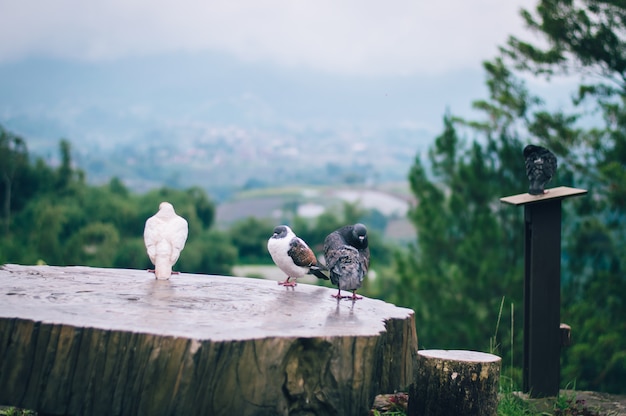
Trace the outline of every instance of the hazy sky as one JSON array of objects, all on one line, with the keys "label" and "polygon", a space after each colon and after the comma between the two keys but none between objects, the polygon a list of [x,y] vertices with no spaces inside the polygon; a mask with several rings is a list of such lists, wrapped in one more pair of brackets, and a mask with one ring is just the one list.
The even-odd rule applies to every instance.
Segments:
[{"label": "hazy sky", "polygon": [[509,34],[523,32],[519,8],[533,8],[536,1],[524,0],[181,0],[174,1],[152,0],[76,0],[32,1],[0,0],[0,64],[41,56],[93,62],[182,51],[197,52],[207,51],[226,54],[246,62],[343,75],[395,75],[430,74],[459,69],[480,68],[481,61],[494,57],[498,45],[502,45]]}]

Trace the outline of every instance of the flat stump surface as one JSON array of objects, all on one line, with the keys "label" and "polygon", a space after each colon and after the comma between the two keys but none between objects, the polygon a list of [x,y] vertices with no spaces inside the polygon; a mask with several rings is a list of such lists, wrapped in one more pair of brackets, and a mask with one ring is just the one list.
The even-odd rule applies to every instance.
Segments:
[{"label": "flat stump surface", "polygon": [[21,406],[49,413],[86,414],[145,414],[156,411],[165,414],[208,412],[215,414],[281,414],[302,412],[313,414],[362,414],[371,404],[376,394],[402,388],[410,384],[417,346],[413,311],[370,298],[338,301],[331,296],[337,290],[299,283],[295,288],[280,287],[276,281],[225,276],[176,274],[169,280],[156,280],[153,274],[143,270],[5,265],[0,268],[0,352],[6,358],[0,366],[0,403]]},{"label": "flat stump surface", "polygon": [[364,298],[355,302],[345,299],[339,302],[330,296],[337,291],[329,288],[299,283],[294,289],[279,286],[276,281],[239,277],[187,274],[174,274],[170,280],[156,280],[153,273],[141,270],[109,269],[81,267],[25,266],[7,265],[0,268],[0,317],[15,317],[37,321],[115,330],[125,330],[193,338],[200,340],[241,340],[265,337],[360,336],[376,335],[385,330],[385,319],[405,319],[413,312],[379,300]]}]

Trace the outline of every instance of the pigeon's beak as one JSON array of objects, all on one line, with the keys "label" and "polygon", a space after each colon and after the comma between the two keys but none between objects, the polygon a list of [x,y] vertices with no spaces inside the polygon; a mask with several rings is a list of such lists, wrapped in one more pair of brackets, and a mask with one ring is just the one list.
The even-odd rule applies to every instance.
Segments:
[{"label": "pigeon's beak", "polygon": [[358,237],[360,242],[363,242],[365,237],[364,236],[360,236]]}]

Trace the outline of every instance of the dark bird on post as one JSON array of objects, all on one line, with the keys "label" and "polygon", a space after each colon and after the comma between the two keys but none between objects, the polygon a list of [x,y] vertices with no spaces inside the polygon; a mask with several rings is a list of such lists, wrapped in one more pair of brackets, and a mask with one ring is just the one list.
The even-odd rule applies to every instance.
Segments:
[{"label": "dark bird on post", "polygon": [[301,277],[307,274],[312,274],[319,278],[327,280],[330,278],[321,271],[325,268],[318,264],[315,254],[303,240],[295,235],[295,233],[287,225],[279,225],[274,228],[272,236],[269,239],[267,245],[268,250],[275,264],[287,275],[287,280],[278,283],[281,285],[295,287],[297,278]]},{"label": "dark bird on post", "polygon": [[[330,279],[333,284],[337,285],[338,289],[338,293],[333,296],[339,299],[343,298],[362,299],[356,295],[356,290],[360,288],[369,267],[370,255],[368,244],[367,229],[363,224],[359,224],[345,226],[333,232],[326,237],[324,244],[324,253],[326,265],[330,273]],[[348,290],[352,291],[352,296],[341,296],[341,290]]]},{"label": "dark bird on post", "polygon": [[533,145],[527,145],[522,152],[525,159],[525,163],[526,173],[529,180],[529,194],[534,195],[541,195],[545,193],[544,187],[552,178],[555,175],[557,167],[557,158],[553,153],[544,147]]}]

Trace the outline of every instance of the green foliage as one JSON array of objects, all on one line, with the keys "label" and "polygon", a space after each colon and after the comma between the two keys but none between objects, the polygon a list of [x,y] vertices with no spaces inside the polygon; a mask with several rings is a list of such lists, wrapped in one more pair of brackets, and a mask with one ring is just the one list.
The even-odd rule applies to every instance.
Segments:
[{"label": "green foliage", "polygon": [[[564,351],[562,373],[565,379],[575,379],[579,388],[615,392],[626,392],[623,380],[626,375],[625,339],[626,293],[626,255],[623,248],[626,242],[626,143],[626,44],[623,34],[626,26],[626,6],[623,2],[586,0],[579,2],[551,0],[541,0],[534,11],[524,11],[523,16],[529,27],[544,39],[541,47],[511,37],[503,52],[517,68],[550,77],[562,73],[580,76],[581,82],[573,102],[579,112],[570,114],[542,112],[528,128],[553,148],[571,169],[570,176],[579,186],[589,190],[588,196],[569,204],[563,228],[564,256],[562,300],[562,319],[573,327],[574,345]],[[600,117],[593,128],[576,128],[576,122],[588,111]]]},{"label": "green foliage", "polygon": [[[398,254],[396,258],[397,282],[401,288],[390,299],[415,310],[421,345],[425,348],[450,348],[488,350],[490,338],[510,339],[507,333],[515,329],[502,326],[494,337],[493,324],[497,322],[503,295],[514,303],[521,304],[523,271],[523,226],[521,212],[500,205],[498,198],[526,190],[520,133],[515,127],[515,119],[533,105],[523,85],[512,82],[511,73],[503,69],[501,61],[488,66],[491,97],[478,105],[486,114],[485,122],[472,122],[456,119],[447,113],[444,117],[444,131],[435,141],[428,154],[431,171],[427,171],[421,158],[417,157],[409,175],[410,186],[419,203],[409,214],[418,232],[417,240],[406,255]],[[463,128],[469,133],[483,136],[471,143],[461,139],[458,131]],[[522,352],[519,345],[514,351]]]},{"label": "green foliage", "polygon": [[37,412],[31,410],[21,409],[13,407],[8,407],[6,408],[0,408],[0,415],[5,416],[36,416]]},{"label": "green foliage", "polygon": [[535,414],[528,403],[516,395],[512,392],[506,392],[505,394],[501,394],[499,398],[498,407],[497,412],[498,416],[531,416]]},{"label": "green foliage", "polygon": [[81,228],[71,236],[67,243],[66,247],[65,262],[69,264],[78,265],[83,265],[87,264],[97,267],[105,267],[110,266],[118,250],[120,238],[117,230],[113,224],[100,222],[92,222]]},{"label": "green foliage", "polygon": [[11,180],[0,182],[0,206],[10,208],[1,215],[6,232],[0,240],[0,261],[29,264],[42,263],[57,265],[77,264],[104,267],[135,268],[151,268],[143,241],[143,231],[146,219],[156,212],[160,203],[166,200],[172,203],[179,214],[186,218],[189,224],[189,235],[186,248],[182,253],[176,268],[184,272],[227,274],[237,259],[237,251],[229,238],[211,229],[214,220],[215,206],[203,190],[196,188],[181,190],[166,188],[156,189],[141,195],[132,194],[118,178],[114,178],[105,186],[87,186],[83,172],[73,168],[70,143],[65,140],[60,141],[61,165],[54,169],[39,160],[29,164],[24,140],[0,128],[0,157],[5,162],[3,176]]},{"label": "green foliage", "polygon": [[[428,154],[431,171],[426,170],[423,158],[418,155],[409,174],[411,188],[419,203],[410,215],[419,235],[410,253],[397,255],[395,281],[401,288],[390,299],[415,309],[421,345],[426,348],[476,348],[486,350],[486,340],[497,346],[498,334],[489,335],[490,324],[497,321],[498,301],[504,296],[515,304],[521,305],[523,266],[523,227],[520,210],[499,206],[498,197],[525,192],[527,186],[521,154],[523,146],[530,142],[545,145],[554,151],[560,159],[558,175],[550,185],[575,185],[589,189],[589,196],[566,203],[563,230],[563,258],[562,319],[573,327],[574,345],[564,351],[562,372],[565,379],[575,379],[580,388],[624,393],[623,379],[626,375],[626,322],[626,253],[623,249],[626,243],[626,163],[626,45],[622,40],[626,22],[626,6],[615,2],[542,0],[534,14],[523,12],[528,25],[547,40],[548,48],[544,50],[511,37],[501,57],[485,63],[490,99],[477,101],[473,105],[486,116],[480,121],[459,120],[446,113],[444,117],[444,131],[435,141]],[[538,74],[554,75],[566,71],[584,75],[592,71],[601,74],[605,81],[594,85],[581,85],[573,105],[587,104],[579,112],[548,111],[541,99],[530,94],[524,83],[509,69],[509,65]],[[600,126],[583,128],[579,122],[589,107],[603,118]],[[519,336],[514,344],[514,363],[521,364]]]},{"label": "green foliage", "polygon": [[247,264],[273,264],[267,250],[267,242],[273,231],[276,224],[269,220],[263,220],[252,217],[247,218],[236,222],[230,227],[230,236],[234,245],[238,250],[239,257],[242,263]]},{"label": "green foliage", "polygon": [[3,231],[6,236],[9,233],[11,221],[11,207],[13,204],[14,195],[13,188],[16,174],[22,170],[26,164],[28,159],[26,145],[25,141],[20,137],[8,132],[0,126],[0,190],[3,190],[2,195],[3,203],[1,207]]},{"label": "green foliage", "polygon": [[225,233],[214,230],[210,230],[203,233],[196,239],[189,241],[184,252],[185,256],[181,255],[178,266],[182,271],[195,273],[227,275],[231,273],[231,268],[238,261],[237,252],[237,248],[231,244],[229,238]]}]

